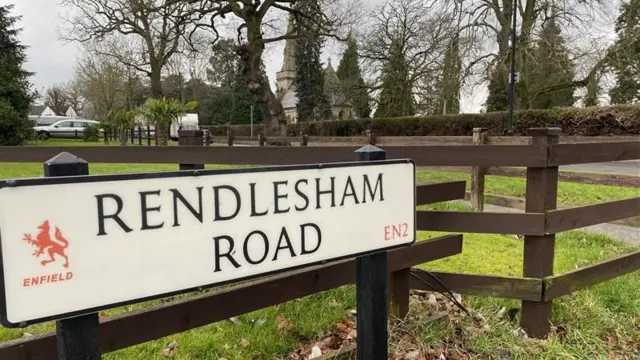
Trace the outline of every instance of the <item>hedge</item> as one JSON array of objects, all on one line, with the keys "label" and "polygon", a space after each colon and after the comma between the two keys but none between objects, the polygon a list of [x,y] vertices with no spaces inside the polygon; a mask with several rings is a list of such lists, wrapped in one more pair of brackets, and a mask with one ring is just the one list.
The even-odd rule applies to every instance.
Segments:
[{"label": "hedge", "polygon": [[[369,129],[381,136],[471,136],[474,127],[486,127],[490,135],[508,135],[508,112],[493,112],[493,113],[448,115],[417,117],[366,119],[314,122],[291,124],[287,127],[287,136],[298,136],[301,132],[313,136],[359,136]],[[514,112],[514,135],[526,135],[526,130],[535,127],[561,127],[563,135],[576,136],[635,135],[640,135],[640,105],[613,105],[615,106],[580,108],[557,108],[550,110],[524,110]],[[246,125],[232,126],[235,136],[250,136],[250,126]],[[215,135],[221,136],[226,134],[226,126],[217,126],[209,128]],[[254,135],[262,131],[261,126],[254,126]]]}]

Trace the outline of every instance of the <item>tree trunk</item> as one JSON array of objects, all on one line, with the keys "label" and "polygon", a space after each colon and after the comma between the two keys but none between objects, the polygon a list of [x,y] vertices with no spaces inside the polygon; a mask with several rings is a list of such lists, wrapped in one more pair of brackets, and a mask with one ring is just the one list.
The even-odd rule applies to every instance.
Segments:
[{"label": "tree trunk", "polygon": [[283,107],[279,99],[276,98],[269,85],[267,76],[263,72],[261,66],[261,61],[264,48],[258,29],[256,34],[248,28],[249,42],[238,47],[237,52],[240,58],[241,67],[241,71],[256,104],[262,113],[264,134],[267,135],[278,135],[282,136],[286,135],[286,120]]},{"label": "tree trunk", "polygon": [[127,127],[120,126],[118,130],[119,140],[121,146],[127,146],[128,134],[130,130],[130,129],[125,128]]},{"label": "tree trunk", "polygon": [[[164,95],[162,87],[161,67],[156,64],[152,61],[151,68],[151,75],[150,73],[151,81],[151,97],[156,99],[160,99],[164,98]],[[169,137],[168,130],[169,126],[165,126],[164,124],[155,123],[155,127],[158,146],[167,146]]]},{"label": "tree trunk", "polygon": [[170,124],[157,124],[155,125],[156,129],[156,134],[158,146],[168,146],[169,138],[169,132]]}]

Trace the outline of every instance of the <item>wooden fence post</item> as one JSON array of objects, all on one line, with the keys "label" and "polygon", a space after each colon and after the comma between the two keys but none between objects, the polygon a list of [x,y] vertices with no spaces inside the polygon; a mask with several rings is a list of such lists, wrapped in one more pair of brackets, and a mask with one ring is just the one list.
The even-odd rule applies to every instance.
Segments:
[{"label": "wooden fence post", "polygon": [[[388,356],[388,334],[387,330],[388,318],[388,262],[387,251],[366,256],[356,257],[356,285],[357,307],[357,360],[386,360]],[[356,161],[374,161],[386,159],[386,151],[371,145],[366,145],[356,151]]]},{"label": "wooden fence post", "polygon": [[390,281],[391,293],[391,314],[398,319],[402,319],[409,313],[410,291],[410,283],[411,269],[407,268],[398,271],[392,272]]},{"label": "wooden fence post", "polygon": [[366,133],[366,142],[368,145],[372,145],[375,146],[376,144],[376,133],[370,130],[366,130],[365,135]]},{"label": "wooden fence post", "polygon": [[[56,334],[59,360],[96,360],[101,358],[101,353],[99,341],[99,315],[96,313],[56,321]],[[67,152],[63,152],[44,163],[44,176],[49,177],[70,176],[89,175],[89,170],[88,163],[84,160]]]},{"label": "wooden fence post", "polygon": [[308,138],[307,134],[301,132],[301,146],[306,147],[308,146]]},{"label": "wooden fence post", "polygon": [[[476,166],[472,166],[471,183],[470,201],[474,211],[482,212],[484,208],[484,195],[486,167]],[[487,140],[487,128],[473,128],[473,145],[477,145],[480,146],[486,144]]]},{"label": "wooden fence post", "polygon": [[258,137],[259,145],[260,147],[264,147],[266,143],[266,138],[264,134],[262,133],[260,133]]},{"label": "wooden fence post", "polygon": [[[551,210],[555,210],[557,205],[558,167],[527,168],[526,207],[526,212],[541,213]],[[543,279],[542,278],[553,275],[555,239],[555,233],[541,236],[532,236],[528,235],[524,237],[524,260],[523,267],[524,277]],[[537,338],[545,338],[550,330],[550,320],[552,308],[552,301],[541,302],[527,301],[522,301],[522,312],[520,322],[521,327],[531,336]],[[533,128],[528,130],[528,135],[532,136],[531,143],[546,146],[558,143],[561,129],[557,128]]]},{"label": "wooden fence post", "polygon": [[233,131],[230,126],[229,128],[228,126],[227,131],[227,145],[231,147],[233,147],[234,140],[234,136]]},{"label": "wooden fence post", "polygon": [[[204,132],[201,130],[179,130],[179,146],[203,146],[204,138]],[[195,164],[190,163],[186,164],[179,164],[179,170],[205,170],[205,165],[201,163]]]}]

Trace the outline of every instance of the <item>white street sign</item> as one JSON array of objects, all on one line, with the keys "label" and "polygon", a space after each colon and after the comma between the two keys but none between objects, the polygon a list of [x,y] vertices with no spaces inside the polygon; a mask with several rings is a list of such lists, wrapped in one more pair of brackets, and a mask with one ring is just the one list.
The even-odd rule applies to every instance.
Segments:
[{"label": "white street sign", "polygon": [[0,307],[2,324],[7,327],[21,327],[34,323],[74,316],[131,303],[233,282],[298,267],[409,245],[415,241],[415,164],[409,160],[383,161],[208,171],[45,178],[3,181],[0,185],[0,242],[1,256]]}]

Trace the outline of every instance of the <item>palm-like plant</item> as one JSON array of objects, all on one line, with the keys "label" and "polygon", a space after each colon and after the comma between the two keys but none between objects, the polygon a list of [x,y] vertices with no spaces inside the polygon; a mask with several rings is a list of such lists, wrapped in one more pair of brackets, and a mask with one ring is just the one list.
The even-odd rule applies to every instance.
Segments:
[{"label": "palm-like plant", "polygon": [[127,136],[130,130],[134,123],[137,114],[137,110],[129,110],[125,108],[121,107],[114,110],[110,115],[112,124],[115,126],[118,132],[121,147],[122,146],[126,146],[127,142]]},{"label": "palm-like plant", "polygon": [[156,135],[158,139],[158,145],[163,146],[168,145],[169,129],[173,121],[178,120],[186,111],[191,110],[197,107],[198,104],[195,100],[184,105],[173,99],[161,99],[149,98],[142,113],[147,120],[154,124],[156,128]]}]

